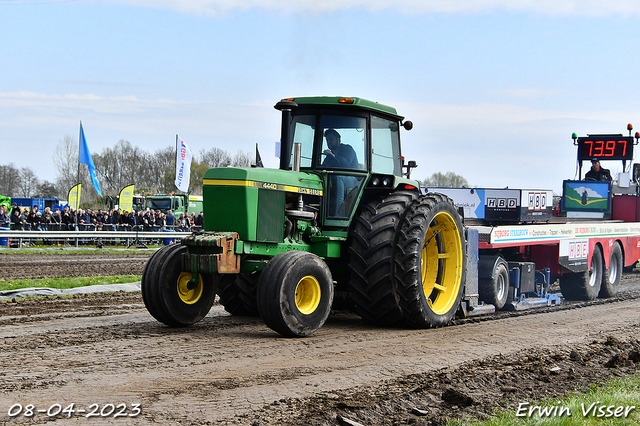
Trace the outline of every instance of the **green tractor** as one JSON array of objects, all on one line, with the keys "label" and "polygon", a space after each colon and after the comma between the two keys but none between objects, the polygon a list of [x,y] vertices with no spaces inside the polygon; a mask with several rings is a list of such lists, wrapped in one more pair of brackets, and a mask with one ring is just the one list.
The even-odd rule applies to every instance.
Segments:
[{"label": "green tractor", "polygon": [[403,121],[394,108],[359,98],[305,97],[281,100],[274,107],[282,113],[280,169],[250,168],[216,168],[206,171],[203,184],[205,230],[183,238],[180,245],[169,245],[157,251],[146,264],[142,277],[142,296],[150,314],[165,325],[180,327],[196,323],[208,314],[217,293],[226,311],[234,315],[260,316],[268,327],[284,336],[299,337],[311,335],[324,324],[335,302],[358,313],[365,321],[383,326],[400,325],[419,328],[444,326],[449,323],[458,310],[464,290],[466,251],[465,233],[461,217],[450,199],[440,194],[421,194],[418,182],[406,178],[415,162],[404,165],[399,136],[400,126],[410,131],[412,123]]}]

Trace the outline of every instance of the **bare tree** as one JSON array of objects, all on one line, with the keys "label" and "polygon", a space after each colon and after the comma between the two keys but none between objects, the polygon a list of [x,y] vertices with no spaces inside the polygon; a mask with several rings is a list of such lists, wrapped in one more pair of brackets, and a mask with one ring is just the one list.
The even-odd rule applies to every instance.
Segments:
[{"label": "bare tree", "polygon": [[38,185],[35,192],[35,196],[45,198],[59,198],[60,194],[59,195],[54,183],[45,180]]},{"label": "bare tree", "polygon": [[20,171],[20,182],[18,186],[18,195],[22,197],[32,197],[35,195],[36,189],[39,184],[39,180],[32,169],[28,167],[23,167]]},{"label": "bare tree", "polygon": [[144,186],[153,192],[168,193],[175,189],[174,183],[175,171],[176,147],[170,145],[170,146],[157,150],[154,154],[150,156],[150,161],[147,180]]},{"label": "bare tree", "polygon": [[250,167],[253,159],[251,154],[239,150],[234,156],[232,161],[232,165],[235,167]]},{"label": "bare tree", "polygon": [[110,194],[117,194],[125,186],[134,183],[138,186],[145,186],[149,181],[150,158],[149,154],[137,147],[134,147],[128,140],[120,139],[114,148],[104,148],[101,154],[92,154],[98,179],[104,187],[102,188],[103,195]]},{"label": "bare tree", "polygon": [[424,180],[423,185],[429,187],[454,187],[452,188],[468,187],[469,185],[467,180],[463,177],[453,172],[447,172],[445,175],[439,172],[431,174],[431,177]]},{"label": "bare tree", "polygon": [[12,163],[6,165],[0,165],[0,194],[9,197],[13,196],[17,196],[18,192],[18,188],[20,183],[20,173],[16,166]]},{"label": "bare tree", "polygon": [[214,147],[207,151],[201,150],[199,154],[200,162],[206,164],[209,168],[226,167],[232,164],[232,158],[228,152],[219,148]]},{"label": "bare tree", "polygon": [[[56,168],[56,180],[55,184],[59,191],[61,197],[66,197],[69,190],[78,183],[82,184],[83,189],[87,187],[86,183],[90,182],[87,166],[80,168],[80,181],[78,182],[78,166],[79,146],[77,140],[70,135],[66,135],[63,139],[59,140],[54,153],[54,164]],[[88,192],[83,191],[84,195]]]},{"label": "bare tree", "polygon": [[75,185],[77,177],[78,153],[78,143],[72,136],[66,135],[63,139],[59,140],[54,153],[54,163],[57,173],[57,181],[61,183],[65,187],[69,187]]},{"label": "bare tree", "polygon": [[[118,194],[123,187],[133,183],[139,191],[156,193],[160,192],[167,193],[175,190],[175,146],[158,149],[153,155],[132,145],[128,140],[120,139],[113,148],[106,148],[99,154],[91,153],[103,196]],[[13,165],[0,166],[0,194],[13,195],[21,188],[20,192],[37,190],[39,194],[56,194],[65,198],[69,189],[79,183],[83,185],[82,195],[83,200],[94,200],[98,197],[90,179],[87,166],[82,164],[78,168],[78,142],[73,136],[67,135],[59,140],[54,153],[54,162],[57,174],[55,183],[43,182],[38,186],[37,176],[27,171],[27,181],[20,184],[22,175]],[[207,151],[202,150],[192,161],[189,192],[195,194],[201,194],[204,174],[210,168],[233,166],[238,167],[250,167],[253,158],[251,154],[239,151],[233,156],[227,151],[214,147]],[[80,173],[78,182],[78,169]]]}]

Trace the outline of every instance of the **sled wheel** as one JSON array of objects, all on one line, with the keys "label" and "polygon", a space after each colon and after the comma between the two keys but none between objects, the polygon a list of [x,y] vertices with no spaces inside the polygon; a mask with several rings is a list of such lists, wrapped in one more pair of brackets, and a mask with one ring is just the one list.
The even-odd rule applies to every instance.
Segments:
[{"label": "sled wheel", "polygon": [[561,276],[559,281],[561,290],[564,297],[568,300],[594,300],[599,294],[603,280],[603,258],[600,246],[596,245],[592,253],[589,271],[565,274]]},{"label": "sled wheel", "polygon": [[248,273],[242,273],[238,274],[221,274],[218,279],[217,290],[220,299],[219,301],[226,311],[233,315],[258,317],[259,313],[256,299],[257,285],[259,277],[259,273],[250,274]]},{"label": "sled wheel", "polygon": [[375,198],[365,203],[356,214],[349,235],[349,247],[350,295],[356,311],[366,322],[383,326],[393,326],[402,320],[402,315],[398,302],[394,272],[393,259],[398,227],[408,206],[419,196],[416,192],[398,191],[381,198]]},{"label": "sled wheel", "polygon": [[452,201],[444,195],[435,193],[424,195],[411,203],[399,229],[394,262],[398,297],[404,320],[412,327],[435,327],[447,325],[453,318],[460,303],[465,272],[466,247],[462,221]]},{"label": "sled wheel", "polygon": [[601,298],[609,298],[614,296],[618,292],[618,288],[620,283],[623,269],[623,255],[619,243],[615,243],[612,248],[609,261],[609,267],[605,269],[603,276],[602,285],[598,296]]},{"label": "sled wheel", "polygon": [[332,278],[329,268],[321,258],[311,253],[296,251],[290,251],[276,255],[266,266],[260,275],[257,295],[258,309],[263,320],[268,327],[280,334],[287,337],[302,337],[311,335],[323,325],[329,315],[332,304],[334,291]]},{"label": "sled wheel", "polygon": [[181,271],[180,263],[181,255],[187,251],[186,246],[176,245],[169,245],[159,250],[158,254],[153,256],[143,276],[142,287],[147,294],[144,298],[148,311],[159,321],[167,325],[176,327],[194,324],[206,316],[214,302],[215,294],[215,283],[213,275],[199,274],[196,284],[191,283],[192,272]]},{"label": "sled wheel", "polygon": [[480,299],[486,303],[494,305],[497,311],[505,306],[509,296],[509,275],[508,264],[503,258],[498,256],[493,265],[493,269],[490,276],[485,276],[479,277],[479,281],[478,283]]}]

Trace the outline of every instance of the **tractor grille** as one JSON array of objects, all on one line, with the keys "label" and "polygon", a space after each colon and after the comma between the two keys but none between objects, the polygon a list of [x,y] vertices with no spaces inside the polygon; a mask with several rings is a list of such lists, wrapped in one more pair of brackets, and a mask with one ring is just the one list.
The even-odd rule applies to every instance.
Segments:
[{"label": "tractor grille", "polygon": [[258,196],[258,207],[257,228],[256,233],[257,241],[264,242],[282,242],[284,237],[285,201],[285,193],[282,191],[276,191],[260,189]]}]

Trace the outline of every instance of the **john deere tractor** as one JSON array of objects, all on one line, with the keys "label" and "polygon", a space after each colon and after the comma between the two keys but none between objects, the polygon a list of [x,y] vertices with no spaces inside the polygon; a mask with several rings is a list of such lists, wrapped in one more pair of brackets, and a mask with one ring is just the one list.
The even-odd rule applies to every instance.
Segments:
[{"label": "john deere tractor", "polygon": [[440,194],[421,194],[418,183],[405,177],[415,162],[404,163],[401,153],[399,128],[411,129],[412,123],[399,116],[394,108],[360,98],[302,97],[281,100],[274,107],[282,113],[280,169],[252,168],[209,168],[204,177],[204,231],[183,238],[180,244],[166,246],[155,253],[145,267],[142,278],[142,295],[148,311],[159,321],[170,326],[186,326],[197,322],[207,315],[217,293],[224,308],[232,314],[260,316],[268,327],[284,336],[298,337],[311,335],[325,323],[335,301],[352,309],[368,322],[385,326],[434,327],[448,324],[458,309],[462,296],[465,271],[466,245],[462,220],[451,200]]}]

